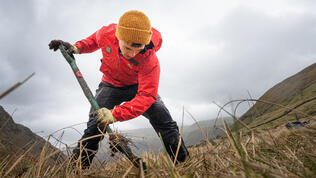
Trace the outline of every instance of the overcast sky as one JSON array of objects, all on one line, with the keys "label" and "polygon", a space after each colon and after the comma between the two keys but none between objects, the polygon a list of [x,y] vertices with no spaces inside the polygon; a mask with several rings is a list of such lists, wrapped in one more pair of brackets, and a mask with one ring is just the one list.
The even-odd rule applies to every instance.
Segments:
[{"label": "overcast sky", "polygon": [[[195,1],[177,0],[173,1],[161,0],[150,1],[142,0],[129,1],[109,0],[80,1],[24,0],[11,0],[1,1],[0,10],[0,94],[19,81],[23,80],[33,72],[37,72],[35,76],[22,86],[1,100],[0,103],[10,114],[14,112],[13,117],[15,121],[28,127],[34,132],[42,136],[46,136],[62,128],[75,124],[84,123],[75,127],[81,134],[88,119],[89,104],[82,92],[69,66],[60,53],[48,50],[48,43],[54,39],[60,39],[73,43],[90,35],[103,26],[112,23],[117,23],[120,16],[128,10],[141,10],[149,17],[153,26],[161,32],[163,39],[163,46],[157,54],[161,65],[161,71],[159,92],[175,120],[181,125],[183,107],[190,112],[199,120],[215,118],[218,110],[213,101],[221,105],[232,99],[249,98],[248,91],[253,98],[259,98],[271,87],[315,62],[316,52],[316,0],[215,0]],[[101,54],[100,50],[92,54],[76,55],[77,63],[88,84],[94,93],[103,74],[99,71]],[[121,130],[150,127],[149,123],[143,116],[129,121],[115,124],[113,128]],[[71,129],[65,129],[66,134],[64,140],[69,143],[74,143],[81,135]],[[184,118],[184,124],[193,124],[192,119],[186,114]],[[246,111],[246,107],[241,107],[239,115]]]}]

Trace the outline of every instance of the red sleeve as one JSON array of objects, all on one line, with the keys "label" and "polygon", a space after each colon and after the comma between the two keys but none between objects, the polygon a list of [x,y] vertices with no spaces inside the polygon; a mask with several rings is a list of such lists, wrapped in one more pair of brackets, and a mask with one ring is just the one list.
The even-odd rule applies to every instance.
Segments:
[{"label": "red sleeve", "polygon": [[119,121],[124,121],[132,119],[144,113],[157,99],[158,88],[159,84],[160,68],[158,60],[155,54],[153,54],[150,58],[149,62],[144,64],[143,68],[140,72],[139,70],[138,79],[138,91],[135,97],[130,101],[124,103],[124,104],[116,106],[115,107],[112,111],[113,116]]},{"label": "red sleeve", "polygon": [[116,24],[111,24],[107,26],[104,26],[100,29],[87,38],[79,41],[75,43],[75,45],[80,51],[80,53],[91,53],[103,47],[108,36],[111,36],[112,33],[115,33],[116,28]]},{"label": "red sleeve", "polygon": [[96,37],[97,32],[93,33],[92,35],[85,39],[79,41],[75,43],[75,46],[79,49],[80,53],[91,53],[99,49],[99,46],[97,42]]}]

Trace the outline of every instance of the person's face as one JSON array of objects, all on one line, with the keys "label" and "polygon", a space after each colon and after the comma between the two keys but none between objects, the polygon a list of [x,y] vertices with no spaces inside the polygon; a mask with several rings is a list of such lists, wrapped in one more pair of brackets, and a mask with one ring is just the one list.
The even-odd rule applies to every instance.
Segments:
[{"label": "person's face", "polygon": [[137,55],[138,53],[144,49],[145,45],[140,45],[142,46],[136,47],[132,46],[132,43],[131,42],[127,42],[119,40],[119,46],[123,57],[127,59],[130,59]]}]

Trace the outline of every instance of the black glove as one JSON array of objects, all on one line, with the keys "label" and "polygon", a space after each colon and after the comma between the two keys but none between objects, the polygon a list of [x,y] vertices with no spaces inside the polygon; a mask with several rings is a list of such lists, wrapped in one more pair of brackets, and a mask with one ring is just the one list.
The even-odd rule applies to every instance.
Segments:
[{"label": "black glove", "polygon": [[74,46],[67,42],[65,42],[61,40],[53,40],[49,43],[48,47],[49,45],[49,49],[51,49],[55,51],[60,48],[58,47],[61,45],[63,45],[69,54],[78,54],[79,52],[78,48]]}]

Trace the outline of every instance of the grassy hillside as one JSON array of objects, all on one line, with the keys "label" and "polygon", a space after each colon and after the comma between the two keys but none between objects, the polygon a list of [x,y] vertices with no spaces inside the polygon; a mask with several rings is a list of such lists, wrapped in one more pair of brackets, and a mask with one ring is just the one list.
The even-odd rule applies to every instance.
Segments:
[{"label": "grassy hillside", "polygon": [[[189,147],[190,157],[186,162],[174,165],[163,152],[156,155],[144,153],[141,156],[147,165],[147,170],[137,169],[124,157],[120,157],[112,162],[105,162],[95,165],[87,170],[81,170],[73,166],[68,160],[54,164],[48,164],[44,161],[40,161],[54,154],[47,152],[39,157],[39,161],[35,161],[31,164],[22,166],[18,176],[21,177],[120,177],[277,177],[316,177],[316,123],[313,123],[305,128],[289,130],[282,126],[276,129],[262,130],[254,130],[248,133],[233,133],[227,128],[224,137],[214,140],[215,145],[207,143],[203,146]],[[8,170],[5,166],[6,160],[0,161],[0,177],[4,176]],[[9,174],[9,177],[16,177],[16,174]]]},{"label": "grassy hillside", "polygon": [[247,111],[240,119],[242,121],[247,124],[252,128],[259,126],[264,125],[272,127],[280,125],[290,121],[303,120],[311,119],[311,117],[316,115],[316,63],[315,63],[296,74],[286,79],[269,90],[261,97],[259,99],[252,108]]},{"label": "grassy hillside", "polygon": [[144,153],[140,155],[146,163],[147,167],[146,171],[134,167],[131,162],[118,153],[114,158],[108,157],[108,161],[97,164],[87,170],[81,170],[67,159],[58,162],[50,163],[46,160],[57,154],[54,151],[43,148],[39,157],[35,159],[19,159],[24,155],[15,156],[15,162],[9,162],[10,157],[0,160],[0,177],[90,177],[88,178],[97,177],[316,177],[316,121],[304,128],[290,130],[281,125],[277,128],[263,129],[255,129],[245,132],[232,132],[226,127],[224,136],[214,140],[213,145],[208,142],[202,145],[189,147],[190,157],[185,163],[175,164],[166,156],[164,152],[157,154],[152,154]]},{"label": "grassy hillside", "polygon": [[0,167],[3,166],[2,169],[8,169],[10,164],[16,164],[15,169],[11,170],[15,175],[18,174],[28,167],[30,167],[33,162],[37,161],[43,151],[48,152],[57,152],[46,160],[52,164],[58,159],[63,157],[59,150],[54,147],[48,142],[42,138],[35,134],[28,128],[22,125],[15,123],[10,115],[0,105]]}]

